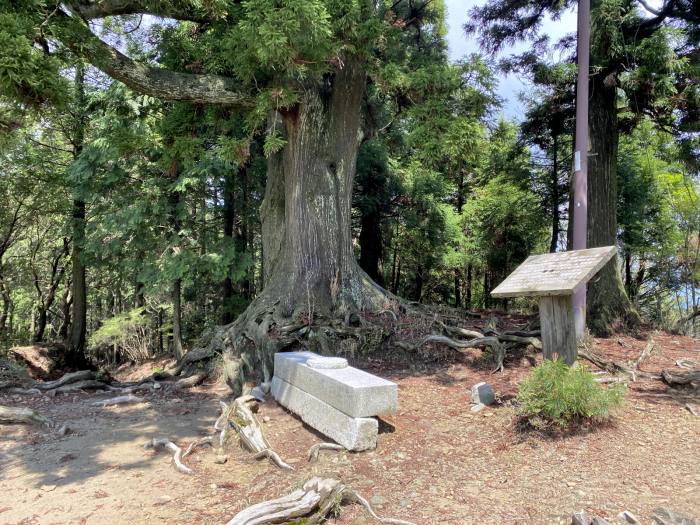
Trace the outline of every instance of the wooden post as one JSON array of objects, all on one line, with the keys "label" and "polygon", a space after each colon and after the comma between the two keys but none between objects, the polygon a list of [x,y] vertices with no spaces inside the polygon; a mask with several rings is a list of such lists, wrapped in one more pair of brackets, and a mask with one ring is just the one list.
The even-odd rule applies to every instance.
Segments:
[{"label": "wooden post", "polygon": [[559,295],[555,296],[542,296],[539,300],[539,310],[543,351],[544,358],[552,360],[557,353],[567,364],[571,365],[576,361],[577,353],[576,338],[571,295]]}]

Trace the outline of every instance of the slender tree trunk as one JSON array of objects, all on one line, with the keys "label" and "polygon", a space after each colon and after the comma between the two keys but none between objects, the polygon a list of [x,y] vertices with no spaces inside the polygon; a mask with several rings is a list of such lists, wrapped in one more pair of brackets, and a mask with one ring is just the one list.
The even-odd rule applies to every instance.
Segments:
[{"label": "slender tree trunk", "polygon": [[[598,72],[591,77],[591,96],[589,114],[591,145],[592,152],[589,158],[588,179],[588,247],[595,247],[617,245],[617,160],[619,132],[617,118],[617,102],[615,80],[606,80],[603,72]],[[595,335],[610,335],[616,327],[637,324],[640,320],[624,291],[616,257],[601,270],[598,278],[589,283],[587,308],[588,326]]]},{"label": "slender tree trunk", "polygon": [[484,309],[488,309],[490,305],[490,299],[489,276],[488,268],[484,268],[483,289],[483,299]]},{"label": "slender tree trunk", "polygon": [[[173,309],[172,324],[172,351],[175,357],[179,360],[184,354],[183,350],[181,332],[181,279],[176,279],[172,282],[171,289],[171,300]],[[181,225],[179,217],[179,210],[181,201],[181,197],[179,191],[171,191],[169,195],[170,210],[169,213],[169,220],[174,243],[178,242]],[[176,181],[179,176],[179,168],[177,160],[173,160],[170,165],[169,176],[172,181]]]},{"label": "slender tree trunk", "polygon": [[560,220],[559,201],[560,197],[559,186],[558,146],[558,134],[554,134],[553,139],[553,163],[551,183],[552,229],[552,234],[550,246],[550,252],[553,253],[557,251],[558,241],[560,229]]},{"label": "slender tree trunk", "polygon": [[[71,252],[72,272],[71,276],[72,290],[72,307],[73,305],[71,336],[66,363],[70,367],[82,368],[86,365],[85,348],[87,321],[87,294],[86,271],[84,262],[83,249],[85,238],[86,205],[81,196],[81,188],[75,188],[72,215],[72,247]],[[77,95],[76,106],[81,113],[75,117],[75,126],[73,134],[73,155],[76,160],[82,151],[83,147],[86,123],[85,117],[83,113],[86,103],[84,91],[84,65],[79,61],[76,67],[75,82]]]},{"label": "slender tree trunk", "polygon": [[461,288],[460,271],[456,268],[454,271],[454,301],[457,308],[461,307]]},{"label": "slender tree trunk", "polygon": [[[234,184],[236,173],[228,173],[224,178],[224,184],[223,199],[224,203],[223,210],[223,229],[224,237],[228,239],[233,239],[235,220],[235,186]],[[232,307],[233,309],[234,288],[231,274],[234,268],[230,268],[226,277],[222,285],[222,311],[221,320],[222,324],[229,324],[234,320]]]},{"label": "slender tree trunk", "polygon": [[466,302],[465,306],[468,310],[472,305],[472,298],[473,276],[473,266],[470,262],[467,266],[466,295]]},{"label": "slender tree trunk", "polygon": [[413,300],[420,302],[422,297],[424,280],[423,275],[423,268],[419,265],[416,269],[414,280],[414,287],[412,297]]},{"label": "slender tree trunk", "polygon": [[0,273],[0,297],[2,300],[2,308],[0,311],[0,338],[1,340],[7,331],[7,324],[9,319],[9,315],[11,307],[12,299],[8,286],[2,275]]},{"label": "slender tree trunk", "polygon": [[359,265],[374,281],[383,286],[384,282],[382,267],[383,245],[381,225],[381,216],[378,210],[374,210],[361,216],[361,228],[359,237],[360,251]]}]

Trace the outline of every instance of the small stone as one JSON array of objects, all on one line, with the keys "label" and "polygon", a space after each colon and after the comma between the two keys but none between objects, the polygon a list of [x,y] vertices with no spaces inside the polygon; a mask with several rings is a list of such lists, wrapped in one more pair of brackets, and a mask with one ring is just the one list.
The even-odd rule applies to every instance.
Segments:
[{"label": "small stone", "polygon": [[214,463],[219,464],[224,464],[226,463],[228,459],[228,455],[217,455],[214,460]]},{"label": "small stone", "polygon": [[271,389],[271,383],[269,382],[264,382],[260,384],[260,387],[265,394],[269,394],[269,393]]},{"label": "small stone", "polygon": [[65,424],[62,424],[56,432],[57,436],[64,437],[71,432],[70,428]]},{"label": "small stone", "polygon": [[677,513],[665,507],[659,507],[653,511],[652,520],[652,525],[700,525],[700,520],[694,519],[685,515]]},{"label": "small stone", "polygon": [[262,402],[266,401],[265,400],[265,393],[261,387],[259,386],[255,386],[257,387],[252,388],[250,392],[250,395],[254,397],[257,401]]},{"label": "small stone", "polygon": [[625,510],[618,515],[618,517],[621,521],[634,525],[640,525],[640,521],[636,518],[636,516],[629,511]]},{"label": "small stone", "polygon": [[591,521],[591,525],[612,525],[606,520],[598,516],[594,516]]},{"label": "small stone", "polygon": [[154,382],[152,386],[154,390],[162,389],[160,383],[156,382]]},{"label": "small stone", "polygon": [[272,419],[268,416],[264,416],[263,415],[262,420],[265,423],[269,423],[271,420]]},{"label": "small stone", "polygon": [[686,402],[685,407],[692,415],[697,417],[698,416],[700,415],[700,412],[698,412],[698,409],[693,405],[689,403],[687,403]]},{"label": "small stone", "polygon": [[491,386],[485,382],[481,382],[472,386],[471,391],[471,397],[472,403],[477,404],[490,405],[495,402],[495,395],[493,390]]},{"label": "small stone", "polygon": [[572,515],[571,525],[591,525],[591,521],[589,517],[585,511],[581,511],[576,513]]},{"label": "small stone", "polygon": [[164,505],[172,501],[172,497],[165,495],[163,495],[158,497],[156,502],[155,505]]},{"label": "small stone", "polygon": [[215,490],[216,489],[218,488],[218,485],[214,483],[212,483],[211,485],[210,483],[210,488]]},{"label": "small stone", "polygon": [[379,495],[374,495],[371,499],[370,501],[373,506],[377,506],[378,507],[382,506],[386,503],[386,499]]},{"label": "small stone", "polygon": [[471,410],[472,413],[478,413],[487,407],[484,404],[480,403],[479,404],[473,405],[470,410]]}]

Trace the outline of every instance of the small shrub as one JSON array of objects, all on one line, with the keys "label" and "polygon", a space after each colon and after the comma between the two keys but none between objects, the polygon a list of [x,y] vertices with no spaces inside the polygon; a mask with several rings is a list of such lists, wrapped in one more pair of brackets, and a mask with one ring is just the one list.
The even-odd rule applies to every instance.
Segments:
[{"label": "small shrub", "polygon": [[541,428],[553,424],[563,427],[582,420],[602,421],[608,419],[612,411],[622,405],[624,396],[625,386],[618,384],[607,388],[595,382],[593,374],[586,368],[580,365],[571,367],[561,360],[551,361],[547,360],[532,370],[531,374],[521,383],[517,397],[520,404],[520,414],[535,428]]}]

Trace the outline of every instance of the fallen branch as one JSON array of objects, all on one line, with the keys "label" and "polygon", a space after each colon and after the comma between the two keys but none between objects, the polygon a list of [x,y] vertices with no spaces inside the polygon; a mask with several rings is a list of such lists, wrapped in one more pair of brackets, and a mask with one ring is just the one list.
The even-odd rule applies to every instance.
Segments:
[{"label": "fallen branch", "polygon": [[173,460],[176,470],[184,474],[192,474],[193,472],[191,469],[182,463],[182,449],[166,438],[154,438],[144,446],[144,448],[157,450],[161,448],[165,448],[173,453]]},{"label": "fallen branch", "polygon": [[347,450],[343,446],[333,443],[319,443],[312,446],[309,450],[308,454],[308,458],[309,462],[316,462],[319,458],[319,454],[321,450],[327,450],[342,451]]},{"label": "fallen branch", "polygon": [[60,378],[56,380],[42,383],[37,383],[33,386],[39,390],[46,391],[56,389],[65,385],[85,380],[91,380],[95,378],[95,372],[88,370],[84,370],[65,374]]},{"label": "fallen branch", "polygon": [[193,452],[195,448],[208,444],[208,445],[213,446],[214,442],[213,436],[206,436],[195,441],[191,443],[183,454],[181,459],[183,459],[189,455]]},{"label": "fallen branch", "polygon": [[223,410],[230,424],[238,434],[240,441],[244,448],[255,454],[255,459],[266,457],[272,461],[278,467],[289,470],[295,470],[292,466],[283,461],[273,449],[263,433],[262,427],[253,413],[253,407],[257,407],[257,402],[253,396],[248,395],[239,397],[233,401],[232,405],[225,410]]},{"label": "fallen branch", "polygon": [[589,352],[585,349],[578,349],[578,356],[587,360],[601,369],[613,374],[622,373],[630,374],[634,381],[635,374],[634,370],[615,362],[606,360],[596,354]]},{"label": "fallen branch", "polygon": [[11,407],[0,405],[0,424],[37,424],[51,426],[50,420],[32,409]]},{"label": "fallen branch", "polygon": [[36,388],[30,388],[26,389],[18,387],[12,387],[7,389],[7,393],[11,394],[28,395],[40,395],[42,392]]},{"label": "fallen branch", "polygon": [[374,511],[369,503],[355,491],[346,487],[336,479],[314,477],[307,481],[302,487],[285,496],[253,505],[239,512],[227,525],[260,525],[301,521],[308,525],[314,525],[324,522],[329,513],[340,503],[344,502],[360,504],[373,518],[381,523],[400,525],[415,525],[410,522],[386,518],[380,518]]},{"label": "fallen branch", "polygon": [[191,388],[200,384],[206,379],[208,373],[198,373],[176,381],[169,386],[173,390],[179,390],[184,389]]},{"label": "fallen branch", "polygon": [[700,370],[697,370],[685,373],[679,373],[669,369],[662,370],[662,380],[671,386],[690,386],[696,389],[700,388]]},{"label": "fallen branch", "polygon": [[220,432],[219,439],[219,447],[223,448],[227,439],[228,435],[228,431],[230,427],[228,423],[228,419],[230,414],[231,408],[222,401],[220,401],[221,414],[214,424],[214,429]]},{"label": "fallen branch", "polygon": [[653,340],[650,340],[640,354],[639,358],[635,361],[634,368],[639,370],[640,365],[647,359],[651,356],[655,348],[655,344]]},{"label": "fallen branch", "polygon": [[110,406],[116,405],[136,403],[141,403],[146,401],[143,398],[129,394],[130,395],[120,396],[116,397],[94,402],[91,406],[99,406],[103,408]]}]

